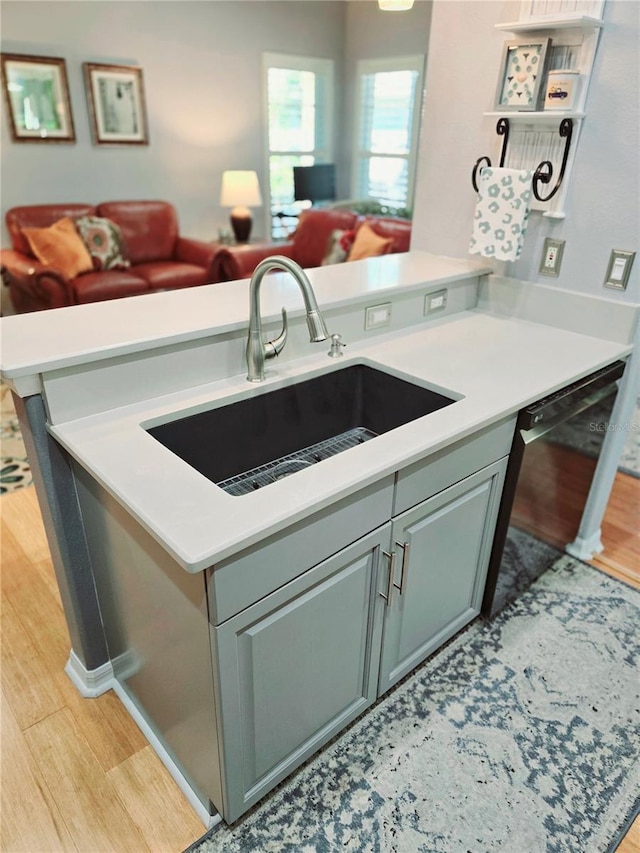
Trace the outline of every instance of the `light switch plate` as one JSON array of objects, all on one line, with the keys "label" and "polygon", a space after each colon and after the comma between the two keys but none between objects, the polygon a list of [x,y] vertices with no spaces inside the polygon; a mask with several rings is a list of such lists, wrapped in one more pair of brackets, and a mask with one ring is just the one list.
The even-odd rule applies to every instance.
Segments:
[{"label": "light switch plate", "polygon": [[539,269],[539,274],[552,277],[558,277],[560,270],[565,243],[565,240],[559,240],[548,237],[545,238],[543,252]]},{"label": "light switch plate", "polygon": [[636,253],[629,250],[612,250],[604,282],[604,286],[610,288],[620,290],[626,290],[630,272]]}]

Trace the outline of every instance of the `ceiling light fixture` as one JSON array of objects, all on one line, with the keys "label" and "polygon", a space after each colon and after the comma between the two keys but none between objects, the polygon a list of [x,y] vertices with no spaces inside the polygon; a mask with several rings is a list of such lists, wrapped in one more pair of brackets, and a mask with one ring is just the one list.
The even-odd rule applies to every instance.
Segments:
[{"label": "ceiling light fixture", "polygon": [[402,11],[412,9],[415,0],[378,0],[379,9],[386,11]]}]

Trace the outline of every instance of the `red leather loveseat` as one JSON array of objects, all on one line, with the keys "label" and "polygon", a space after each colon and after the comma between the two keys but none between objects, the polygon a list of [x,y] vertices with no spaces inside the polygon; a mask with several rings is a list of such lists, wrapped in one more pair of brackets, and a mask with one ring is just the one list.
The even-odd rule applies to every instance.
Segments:
[{"label": "red leather loveseat", "polygon": [[[13,249],[1,251],[0,258],[3,280],[8,285],[15,310],[20,313],[93,302],[164,290],[202,285],[213,281],[212,264],[217,248],[206,242],[180,237],[176,209],[166,201],[113,201],[94,206],[86,204],[55,204],[14,207],[5,214]],[[120,268],[90,270],[68,278],[58,269],[37,260],[23,229],[45,229],[66,218],[77,222],[85,217],[101,217],[115,224],[120,231],[123,262]]]},{"label": "red leather loveseat", "polygon": [[383,238],[385,245],[380,244],[379,253],[409,252],[411,236],[411,221],[399,218],[364,215],[344,209],[321,208],[304,211],[301,215],[296,230],[286,242],[269,242],[225,247],[219,250],[213,261],[213,272],[216,281],[227,281],[249,277],[258,263],[269,256],[283,255],[291,258],[304,268],[317,267],[334,261],[328,260],[328,254],[335,231],[352,234],[352,240],[358,236],[358,231],[366,224],[377,237]]}]

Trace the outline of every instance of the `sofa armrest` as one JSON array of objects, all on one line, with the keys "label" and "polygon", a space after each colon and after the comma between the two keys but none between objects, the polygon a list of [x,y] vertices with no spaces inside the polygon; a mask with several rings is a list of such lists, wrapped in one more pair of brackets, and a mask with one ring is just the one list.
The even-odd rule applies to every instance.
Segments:
[{"label": "sofa armrest", "polygon": [[294,260],[294,245],[292,241],[280,243],[269,242],[234,246],[228,246],[219,249],[214,258],[213,268],[216,281],[228,281],[246,278],[250,277],[258,263],[269,257],[277,255],[283,255]]},{"label": "sofa armrest", "polygon": [[[219,249],[218,245],[199,240],[182,237],[177,238],[174,255],[176,261],[192,264],[207,269],[209,276],[212,276],[212,262]],[[211,282],[216,281],[212,277]]]},{"label": "sofa armrest", "polygon": [[68,306],[74,304],[73,292],[69,282],[60,271],[45,266],[35,259],[16,251],[2,249],[0,253],[0,267],[3,281],[9,288],[12,302],[16,311],[20,313]]}]

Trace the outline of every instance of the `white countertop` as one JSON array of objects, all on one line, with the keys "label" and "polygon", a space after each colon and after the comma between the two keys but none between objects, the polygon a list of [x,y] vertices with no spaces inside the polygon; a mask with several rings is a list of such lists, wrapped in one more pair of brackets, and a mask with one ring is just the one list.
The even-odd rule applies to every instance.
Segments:
[{"label": "white countertop", "polygon": [[[48,371],[106,359],[226,333],[247,327],[249,307],[249,280],[245,280],[202,286],[0,318],[0,372],[3,378],[10,381]],[[435,286],[491,273],[491,267],[477,260],[469,261],[447,258],[423,252],[412,252],[306,270],[322,309],[343,307],[390,293],[399,295],[427,282]],[[269,286],[261,289],[262,320],[280,317],[280,307],[285,306],[291,318],[303,314],[303,307],[298,288],[289,275],[276,273],[270,277]]]},{"label": "white countertop", "polygon": [[[457,314],[445,320],[349,346],[349,357],[330,364],[325,352],[270,367],[266,382],[249,390],[244,374],[62,424],[51,429],[58,440],[189,572],[196,572],[330,505],[380,478],[515,412],[525,405],[631,352],[631,346],[478,309]],[[231,497],[168,450],[147,433],[141,424],[172,419],[175,412],[192,414],[238,398],[272,389],[315,371],[325,371],[361,362],[374,364],[438,390],[450,391],[455,403],[249,495]]]},{"label": "white countertop", "polygon": [[[637,305],[625,309],[609,300],[590,300],[569,292],[492,276],[481,285],[479,307],[363,341],[349,340],[348,356],[332,363],[324,348],[304,357],[268,362],[267,382],[251,387],[242,373],[168,393],[146,391],[147,400],[106,406],[100,413],[59,418],[51,432],[78,462],[119,501],[190,573],[230,556],[382,478],[482,428],[515,414],[520,408],[631,352]],[[455,397],[456,403],[246,496],[231,497],[160,444],[142,426],[175,419],[175,413],[191,414],[287,384],[310,373],[327,371],[360,362],[370,363]],[[98,368],[142,354],[152,357],[155,349],[241,333],[248,323],[248,280],[244,280],[1,319],[2,346],[0,368],[3,377],[22,396],[41,392],[42,378],[63,374],[74,381],[86,365]],[[323,311],[431,290],[449,282],[473,281],[490,270],[481,263],[412,252],[307,271]],[[274,274],[261,295],[263,319],[276,318],[283,304],[293,318],[302,311],[299,290],[288,275]]]}]

